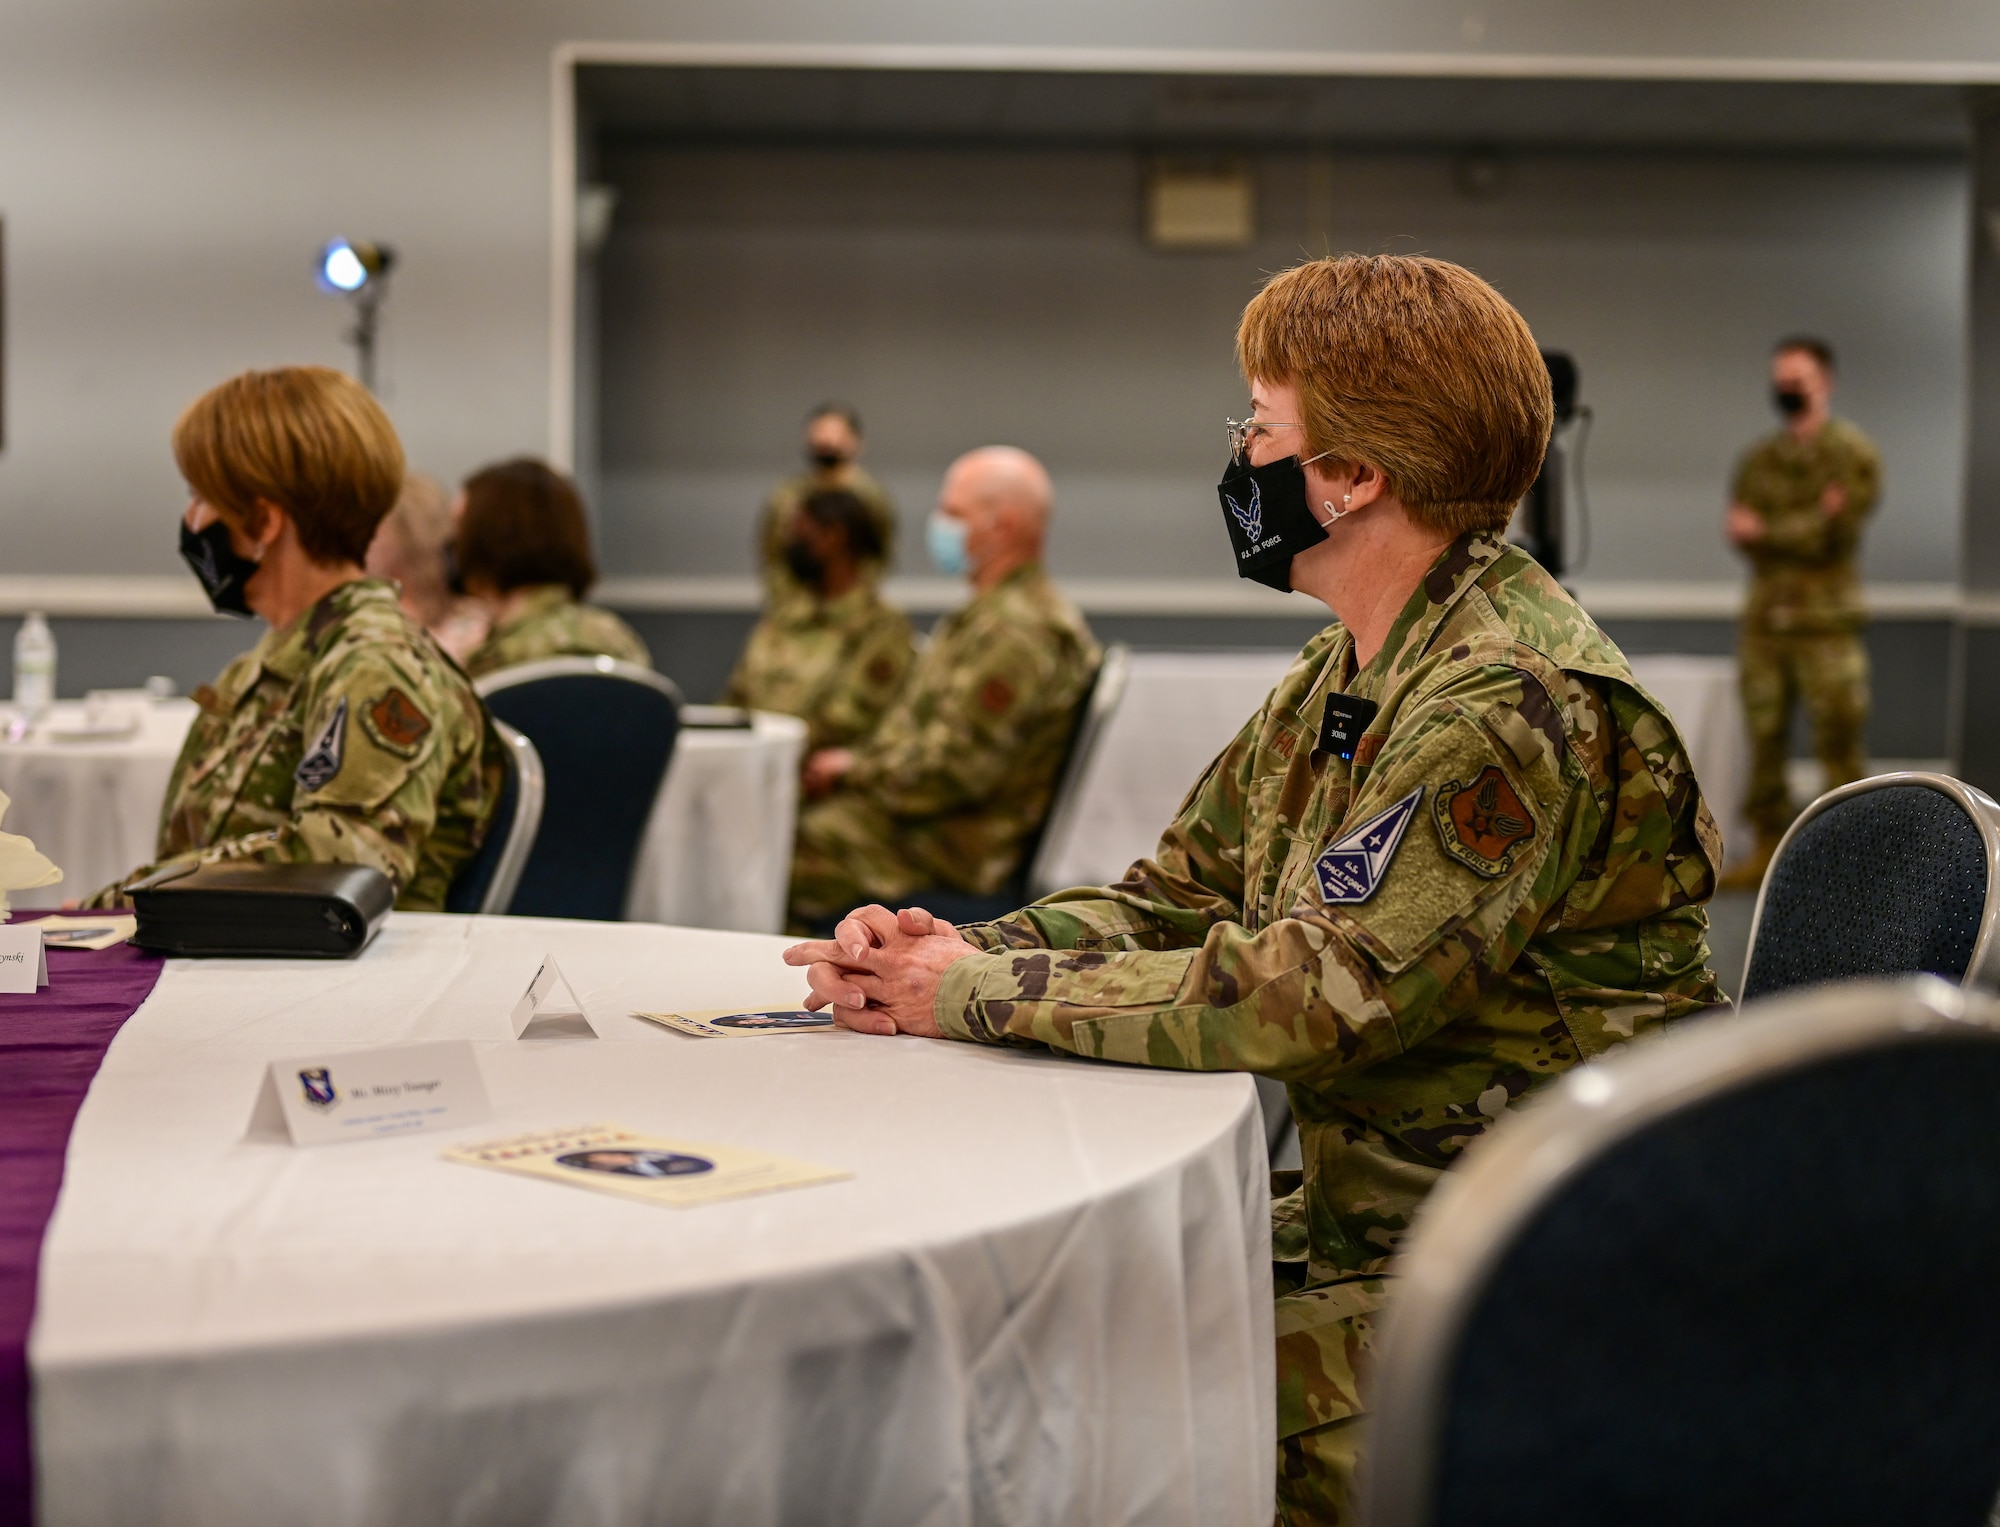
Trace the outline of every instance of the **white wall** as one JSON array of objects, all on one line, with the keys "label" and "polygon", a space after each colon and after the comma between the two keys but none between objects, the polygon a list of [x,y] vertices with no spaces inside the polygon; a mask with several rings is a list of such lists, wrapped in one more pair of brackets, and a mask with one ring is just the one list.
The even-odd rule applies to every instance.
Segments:
[{"label": "white wall", "polygon": [[317,243],[334,232],[393,241],[406,259],[387,315],[384,390],[417,462],[447,474],[547,438],[549,52],[563,38],[772,43],[996,44],[1053,47],[1387,51],[1477,57],[1544,53],[1939,61],[1947,74],[2000,64],[2000,12],[1971,0],[1909,8],[1862,2],[1604,6],[1596,0],[1251,0],[1229,5],[1147,0],[1079,7],[1074,0],[1020,0],[1005,6],[883,0],[831,7],[798,0],[347,0],[176,0],[13,0],[0,11],[0,211],[7,229],[7,442],[0,454],[0,574],[169,571],[178,488],[164,446],[174,412],[200,388],[243,366],[301,360],[344,361],[338,304],[312,289],[307,266]]}]

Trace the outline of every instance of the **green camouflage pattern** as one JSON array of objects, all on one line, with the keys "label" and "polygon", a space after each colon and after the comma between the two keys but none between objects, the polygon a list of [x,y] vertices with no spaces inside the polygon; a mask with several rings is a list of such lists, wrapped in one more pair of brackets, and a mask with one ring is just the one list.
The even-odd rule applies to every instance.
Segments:
[{"label": "green camouflage pattern", "polygon": [[[757,539],[761,575],[768,603],[773,609],[792,599],[812,599],[814,591],[798,581],[783,559],[792,514],[803,499],[826,484],[811,474],[803,474],[786,480],[773,490],[763,507]],[[857,466],[848,482],[838,485],[859,498],[880,538],[885,553],[881,559],[864,559],[860,564],[864,582],[878,582],[894,558],[897,518],[893,502],[878,481]]]},{"label": "green camouflage pattern", "polygon": [[[1744,620],[1766,630],[1782,632],[1856,631],[1866,622],[1856,564],[1863,526],[1879,500],[1881,469],[1877,449],[1859,429],[1844,420],[1832,419],[1809,441],[1799,441],[1783,429],[1754,446],[1738,464],[1732,496],[1763,519],[1764,538],[1740,549],[1752,564],[1753,578]],[[1846,489],[1845,505],[1831,516],[1822,509],[1822,494],[1836,482]]]},{"label": "green camouflage pattern", "polygon": [[548,585],[533,589],[506,620],[495,623],[483,642],[466,659],[465,670],[476,679],[496,671],[559,656],[608,656],[651,669],[651,656],[644,642],[625,622],[612,612],[577,601],[563,585]]},{"label": "green camouflage pattern", "polygon": [[893,702],[837,789],[800,812],[790,896],[795,927],[806,928],[870,900],[897,901],[926,886],[946,886],[982,895],[997,891],[1018,868],[1025,842],[1045,817],[1068,746],[1076,711],[1102,655],[1086,624],[1037,564],[1016,570],[939,623]]},{"label": "green camouflage pattern", "polygon": [[[1739,639],[1739,679],[1753,756],[1744,814],[1766,843],[1780,836],[1794,815],[1785,776],[1793,709],[1804,701],[1829,789],[1862,777],[1869,699],[1867,655],[1860,633],[1866,619],[1856,564],[1863,524],[1879,500],[1881,467],[1875,446],[1852,423],[1830,420],[1810,442],[1780,430],[1745,454],[1733,484],[1734,497],[1761,516],[1766,536],[1742,550],[1754,566]],[[1845,486],[1846,502],[1838,513],[1827,515],[1820,499],[1834,482]]]},{"label": "green camouflage pattern", "polygon": [[916,655],[908,618],[886,605],[867,581],[829,600],[805,597],[781,603],[756,625],[725,690],[724,703],[798,716],[809,724],[808,749],[848,746],[870,735],[894,698]]},{"label": "green camouflage pattern", "polygon": [[273,630],[193,696],[200,707],[172,773],[162,813],[156,860],[90,898],[92,908],[122,905],[125,885],[173,862],[243,861],[364,863],[383,871],[396,885],[399,909],[441,911],[450,882],[484,837],[502,782],[503,748],[464,674],[400,607],[393,584],[365,578],[338,587],[284,628]]},{"label": "green camouflage pattern", "polygon": [[[1193,787],[1155,853],[1114,886],[1068,890],[966,935],[985,951],[946,969],[934,1009],[945,1034],[974,1041],[1045,1045],[1089,1057],[1170,1068],[1251,1071],[1285,1080],[1299,1126],[1304,1174],[1275,1205],[1281,1502],[1292,1521],[1336,1521],[1356,1442],[1350,1420],[1366,1412],[1357,1379],[1392,1256],[1419,1203],[1458,1154],[1524,1096],[1613,1045],[1724,1000],[1708,965],[1705,904],[1720,860],[1719,838],[1673,724],[1635,682],[1620,652],[1533,559],[1490,536],[1468,535],[1447,548],[1399,615],[1380,652],[1357,674],[1348,632],[1336,623],[1311,641],[1263,706]],[[1328,903],[1315,864],[1332,843],[1415,797],[1405,828],[1365,898]],[[1350,764],[1316,749],[1325,697],[1336,690],[1378,702]]]}]

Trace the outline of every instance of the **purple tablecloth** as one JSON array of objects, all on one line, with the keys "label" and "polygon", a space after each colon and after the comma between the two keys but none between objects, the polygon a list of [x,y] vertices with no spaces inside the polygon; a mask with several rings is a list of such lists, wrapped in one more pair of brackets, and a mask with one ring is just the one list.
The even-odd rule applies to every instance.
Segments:
[{"label": "purple tablecloth", "polygon": [[164,961],[125,945],[102,951],[52,950],[49,954],[49,986],[34,996],[0,994],[0,1527],[32,1527],[33,1466],[26,1345],[34,1311],[40,1248],[58,1196],[72,1124],[111,1040],[152,991]]}]

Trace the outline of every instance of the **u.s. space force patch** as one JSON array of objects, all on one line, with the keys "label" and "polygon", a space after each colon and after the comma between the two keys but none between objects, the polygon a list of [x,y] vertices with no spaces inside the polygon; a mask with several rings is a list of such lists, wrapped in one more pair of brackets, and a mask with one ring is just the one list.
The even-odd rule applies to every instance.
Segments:
[{"label": "u.s. space force patch", "polygon": [[300,790],[314,792],[322,789],[339,774],[344,758],[345,729],[348,713],[348,700],[344,697],[339,701],[331,718],[300,760],[294,775],[295,783]]},{"label": "u.s. space force patch", "polygon": [[1422,785],[1384,810],[1336,839],[1316,860],[1314,868],[1323,900],[1330,905],[1363,903],[1373,895],[1394,856],[1423,795]]}]

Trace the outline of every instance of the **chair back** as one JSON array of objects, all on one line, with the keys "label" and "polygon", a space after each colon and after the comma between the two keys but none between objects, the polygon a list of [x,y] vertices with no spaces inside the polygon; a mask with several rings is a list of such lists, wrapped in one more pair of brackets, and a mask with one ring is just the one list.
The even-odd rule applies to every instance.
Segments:
[{"label": "chair back", "polygon": [[514,728],[494,718],[492,723],[503,745],[504,769],[500,795],[484,841],[455,877],[446,897],[446,911],[460,913],[506,914],[536,839],[543,812],[545,784],[542,764],[531,741]]},{"label": "chair back", "polygon": [[668,679],[640,666],[603,656],[553,658],[488,674],[474,685],[493,714],[526,735],[539,755],[546,778],[542,822],[508,910],[518,915],[620,920],[644,832],[669,764],[679,729],[680,692]]},{"label": "chair back", "polygon": [[2000,984],[2000,952],[1994,933],[2000,918],[2000,805],[1983,792],[1943,774],[1901,771],[1859,781],[1823,794],[1800,815],[1781,841],[1759,895],[1742,985],[1744,1001],[1823,981],[1927,972],[1990,989]]},{"label": "chair back", "polygon": [[1808,990],[1686,1026],[1577,1069],[1494,1129],[1440,1183],[1407,1238],[1374,1354],[1361,1520],[1374,1527],[1578,1527],[1588,1523],[1984,1523],[2000,1489],[2000,1301],[1992,1296],[2000,1238],[2000,1002],[1922,977]]},{"label": "chair back", "polygon": [[1104,650],[1099,666],[1076,714],[1066,756],[1045,818],[1024,847],[1023,900],[1033,900],[1064,887],[1053,877],[1062,847],[1075,823],[1089,770],[1111,719],[1123,699],[1130,677],[1131,649],[1124,643],[1113,643]]}]

